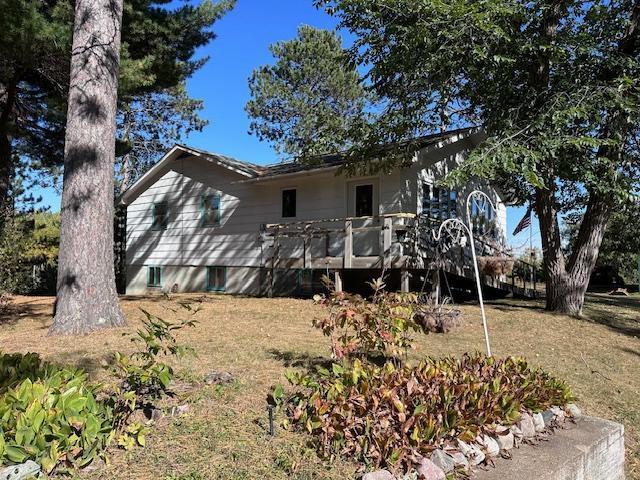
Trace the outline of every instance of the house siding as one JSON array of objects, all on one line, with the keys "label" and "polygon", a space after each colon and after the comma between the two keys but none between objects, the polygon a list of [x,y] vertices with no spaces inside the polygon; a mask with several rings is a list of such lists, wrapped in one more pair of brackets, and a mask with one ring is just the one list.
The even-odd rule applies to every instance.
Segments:
[{"label": "house siding", "polygon": [[[262,243],[260,230],[262,224],[323,219],[338,219],[353,215],[350,205],[349,185],[353,182],[372,182],[376,185],[378,209],[373,214],[420,213],[422,181],[433,182],[463,160],[462,151],[472,146],[471,140],[465,139],[442,148],[420,152],[412,167],[373,177],[351,178],[336,176],[334,171],[317,172],[263,181],[249,181],[247,177],[200,157],[190,156],[176,159],[169,163],[156,181],[150,181],[146,189],[129,204],[127,210],[127,293],[134,294],[174,289],[180,292],[206,291],[206,266],[227,266],[226,293],[265,294],[264,264],[269,254],[268,246]],[[219,225],[203,226],[201,222],[202,196],[213,194],[220,195],[221,216]],[[354,233],[354,254],[359,255],[378,255],[380,233],[376,231]],[[296,218],[281,218],[281,191],[296,188]],[[166,230],[152,230],[153,203],[168,202],[168,222]],[[301,258],[303,254],[302,242],[292,239],[282,239],[280,256]],[[147,288],[147,266],[163,266],[163,284],[161,288]],[[329,239],[329,256],[343,256],[342,239],[335,235]],[[323,257],[326,247],[324,239],[314,239],[311,243],[312,256]],[[354,220],[354,227],[379,224],[379,219]]]},{"label": "house siding", "polygon": [[[233,267],[237,270],[229,270],[227,292],[236,293],[261,294],[259,269],[264,263],[266,253],[260,237],[260,224],[319,219],[343,218],[347,216],[347,183],[358,179],[338,177],[332,171],[265,182],[247,182],[245,177],[196,156],[173,161],[165,173],[134,200],[127,208],[127,293],[139,294],[160,289],[146,287],[147,265],[160,265],[164,267],[163,290],[169,291],[175,284],[178,291],[200,291],[204,289],[207,265]],[[402,211],[398,193],[400,173],[378,176],[373,179],[378,185],[379,213],[394,213]],[[219,226],[201,226],[201,196],[218,193],[221,197],[221,221]],[[296,218],[281,218],[281,190],[290,188],[297,189]],[[153,204],[166,201],[169,207],[167,228],[163,230],[152,230]],[[283,240],[281,246],[282,256],[300,257],[303,253],[300,242]],[[378,241],[373,242],[363,234],[353,240],[364,254],[368,244],[374,243],[377,250]],[[342,244],[335,237],[330,244],[331,255],[342,256]],[[325,248],[325,243],[316,238],[311,245],[313,253],[320,256]]]}]

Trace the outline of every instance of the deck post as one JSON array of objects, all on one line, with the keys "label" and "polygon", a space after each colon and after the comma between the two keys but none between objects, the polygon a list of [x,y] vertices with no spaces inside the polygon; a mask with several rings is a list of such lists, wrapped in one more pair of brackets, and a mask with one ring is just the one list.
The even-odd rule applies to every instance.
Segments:
[{"label": "deck post", "polygon": [[346,220],[345,225],[344,250],[344,255],[343,262],[344,268],[351,268],[352,264],[353,250],[353,229],[352,220]]},{"label": "deck post", "polygon": [[311,263],[311,247],[310,249],[311,240],[310,235],[306,234],[305,232],[303,239],[304,245],[303,243],[304,253],[303,264],[303,268],[306,269],[312,268]]},{"label": "deck post", "polygon": [[391,247],[393,227],[393,219],[390,217],[384,217],[382,233],[381,237],[382,241],[380,247],[380,255],[382,260],[382,264],[384,268],[389,268],[391,265]]},{"label": "deck post", "polygon": [[408,293],[410,290],[410,285],[409,280],[410,278],[408,270],[404,267],[401,271],[401,292],[404,293]]},{"label": "deck post", "polygon": [[335,280],[334,284],[335,292],[338,293],[343,291],[343,284],[340,271],[335,271]]},{"label": "deck post", "polygon": [[434,301],[436,306],[440,306],[440,273],[437,267],[432,274],[432,282],[433,286],[432,297]]}]

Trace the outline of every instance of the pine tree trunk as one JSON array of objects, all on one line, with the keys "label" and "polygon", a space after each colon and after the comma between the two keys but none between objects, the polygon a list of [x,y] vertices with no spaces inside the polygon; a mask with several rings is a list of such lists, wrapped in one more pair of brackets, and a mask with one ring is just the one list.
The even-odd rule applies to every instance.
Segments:
[{"label": "pine tree trunk", "polygon": [[11,140],[6,132],[5,133],[0,126],[0,234],[3,230],[6,211],[9,203],[9,193],[14,170]]},{"label": "pine tree trunk", "polygon": [[9,196],[15,168],[13,154],[11,134],[11,126],[13,113],[17,91],[17,80],[16,80],[6,87],[4,94],[5,99],[0,114],[0,235],[4,229],[4,224],[7,215],[10,202]]},{"label": "pine tree trunk", "polygon": [[49,334],[81,334],[104,328],[124,325],[125,321],[117,297],[114,271],[113,232],[114,210],[114,178],[117,88],[118,78],[122,13],[122,0],[76,0],[70,87],[66,134],[61,223],[61,232],[55,320],[50,329]]}]

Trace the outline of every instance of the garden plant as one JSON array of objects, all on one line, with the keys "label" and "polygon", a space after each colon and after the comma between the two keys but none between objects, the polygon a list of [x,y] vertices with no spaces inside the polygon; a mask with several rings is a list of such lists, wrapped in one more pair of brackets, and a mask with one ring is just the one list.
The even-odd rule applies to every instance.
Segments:
[{"label": "garden plant", "polygon": [[417,319],[423,306],[409,295],[384,292],[384,283],[380,279],[371,283],[374,293],[371,299],[331,292],[328,298],[318,297],[317,301],[328,306],[328,317],[313,321],[331,340],[332,361],[326,365],[313,367],[306,371],[287,371],[286,376],[293,389],[287,393],[282,386],[276,386],[268,397],[271,403],[284,410],[283,426],[307,432],[313,436],[320,456],[330,459],[341,455],[360,461],[364,470],[374,467],[384,467],[395,472],[410,472],[437,450],[459,453],[464,447],[488,436],[497,436],[507,431],[525,415],[538,413],[570,403],[574,398],[568,385],[541,369],[532,367],[524,358],[497,358],[478,353],[466,353],[462,357],[424,358],[414,364],[405,355],[412,345],[412,332],[428,332]]}]

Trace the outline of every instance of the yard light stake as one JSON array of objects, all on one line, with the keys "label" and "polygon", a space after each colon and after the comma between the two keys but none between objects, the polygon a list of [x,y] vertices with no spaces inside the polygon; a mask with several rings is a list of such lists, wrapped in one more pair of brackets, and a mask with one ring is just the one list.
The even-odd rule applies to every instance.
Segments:
[{"label": "yard light stake", "polygon": [[274,418],[273,415],[273,405],[268,405],[267,408],[268,412],[269,426],[269,433],[271,437],[275,436]]}]

